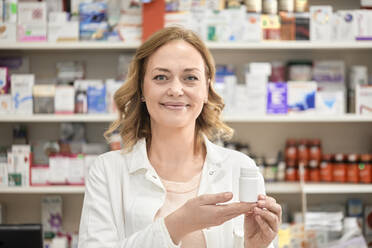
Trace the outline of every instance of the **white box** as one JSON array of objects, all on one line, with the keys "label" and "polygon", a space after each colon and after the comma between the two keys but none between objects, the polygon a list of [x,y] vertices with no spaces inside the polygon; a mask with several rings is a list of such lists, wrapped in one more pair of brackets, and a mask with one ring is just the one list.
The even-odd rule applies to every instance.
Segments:
[{"label": "white box", "polygon": [[0,187],[7,187],[8,185],[8,164],[6,163],[0,163]]},{"label": "white box", "polygon": [[15,23],[0,23],[0,42],[16,42],[17,38],[17,24]]},{"label": "white box", "polygon": [[18,24],[46,24],[47,22],[47,13],[46,2],[20,2],[18,5]]},{"label": "white box", "polygon": [[311,6],[310,9],[310,40],[315,41],[329,41],[331,40],[333,11],[332,6]]},{"label": "white box", "polygon": [[0,95],[3,94],[7,93],[8,91],[8,68],[6,67],[0,67]]},{"label": "white box", "polygon": [[41,220],[43,227],[43,232],[56,232],[54,233],[61,231],[62,227],[62,197],[60,196],[45,196],[42,198],[41,207]]},{"label": "white box", "polygon": [[69,166],[69,164],[70,160],[68,156],[56,155],[54,156],[50,156],[49,159],[49,172],[48,183],[53,184],[66,184],[67,182],[67,177]]},{"label": "white box", "polygon": [[245,29],[242,35],[243,35],[242,41],[243,40],[244,41],[257,42],[262,41],[263,33],[262,35],[261,20],[261,15],[259,14],[251,13],[247,13],[246,15],[246,19],[244,25]]},{"label": "white box", "polygon": [[55,96],[55,113],[60,114],[70,114],[74,113],[75,99],[75,90],[73,86],[63,86],[61,85],[56,87]]},{"label": "white box", "polygon": [[304,82],[295,82],[291,81],[293,82],[288,82],[288,113],[290,114],[297,113],[295,114],[302,113],[300,114],[310,113],[315,113],[316,101],[317,83],[312,81]]},{"label": "white box", "polygon": [[19,24],[18,27],[18,41],[23,42],[38,42],[47,41],[47,24],[45,23],[31,23],[29,24]]},{"label": "white box", "polygon": [[7,114],[12,113],[12,96],[9,94],[5,94],[1,95],[0,93],[0,114]]},{"label": "white box", "polygon": [[357,40],[372,40],[372,24],[371,26],[372,20],[372,11],[368,10],[356,10],[355,13],[357,21]]},{"label": "white box", "polygon": [[334,23],[336,30],[336,39],[339,41],[352,41],[356,39],[358,29],[358,25],[355,11],[350,10],[341,10],[336,12],[334,16],[335,18],[335,23]]},{"label": "white box", "polygon": [[67,176],[67,182],[68,184],[79,185],[83,185],[84,183],[84,176],[85,170],[84,161],[84,155],[82,154],[78,154],[74,155],[71,155],[69,161]]},{"label": "white box", "polygon": [[336,90],[319,90],[316,94],[316,112],[317,114],[338,115],[343,115],[345,112],[345,94],[344,90],[338,89],[334,89]]},{"label": "white box", "polygon": [[71,41],[78,41],[79,39],[79,22],[75,21],[69,21],[71,22],[59,23],[49,23],[48,26],[48,42],[52,42]]},{"label": "white box", "polygon": [[38,165],[36,166],[32,166],[31,169],[31,175],[30,182],[32,186],[43,186],[48,185],[49,173],[49,166],[47,165]]},{"label": "white box", "polygon": [[4,4],[3,0],[1,0],[0,3],[0,22],[1,24],[4,20]]},{"label": "white box", "polygon": [[272,68],[271,63],[259,62],[248,63],[248,69],[250,74],[263,74],[267,76],[267,77],[270,76],[272,72]]},{"label": "white box", "polygon": [[4,17],[4,22],[7,23],[17,23],[17,16],[18,4],[18,0],[4,0],[4,4],[3,6],[4,10],[3,11]]},{"label": "white box", "polygon": [[31,160],[31,149],[30,145],[12,145],[12,157],[13,155],[12,161],[15,172],[21,174],[22,180],[21,186],[25,187],[30,186],[29,176],[30,172]]},{"label": "white box", "polygon": [[67,12],[50,12],[48,18],[48,23],[51,24],[51,23],[56,24],[56,23],[60,24],[68,22],[68,18],[69,16]]},{"label": "white box", "polygon": [[354,111],[358,114],[368,115],[372,115],[372,85],[361,85],[357,84],[356,87],[356,111]]},{"label": "white box", "polygon": [[[245,87],[246,88],[245,95],[245,101],[243,97],[238,97],[237,105],[246,104],[246,113],[261,115],[263,115],[266,113],[267,97],[267,87],[268,79],[267,68],[262,70],[256,70],[254,65],[250,70],[253,73],[246,73],[245,78],[246,78]],[[257,74],[255,71],[262,72]],[[241,93],[237,94],[240,95]],[[271,72],[271,66],[270,69]],[[243,90],[243,88],[240,89]],[[260,64],[263,65],[265,64]]]},{"label": "white box", "polygon": [[115,103],[114,100],[114,96],[115,92],[125,83],[122,81],[117,81],[113,79],[107,79],[106,82],[106,89],[107,97],[106,99],[108,112],[111,113],[115,113],[117,112],[117,108]]},{"label": "white box", "polygon": [[35,76],[32,74],[14,74],[12,75],[11,76],[11,81],[12,103],[12,108],[15,114],[32,114],[33,112],[33,101],[32,90],[35,80]]}]

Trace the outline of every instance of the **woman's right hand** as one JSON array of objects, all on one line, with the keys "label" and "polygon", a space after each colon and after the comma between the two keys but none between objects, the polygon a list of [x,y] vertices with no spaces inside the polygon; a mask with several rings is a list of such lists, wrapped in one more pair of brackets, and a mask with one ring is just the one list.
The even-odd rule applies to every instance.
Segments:
[{"label": "woman's right hand", "polygon": [[253,208],[258,205],[255,203],[236,202],[228,204],[219,204],[224,203],[232,199],[233,195],[230,191],[225,193],[211,194],[202,195],[189,200],[181,207],[166,217],[164,221],[170,235],[174,243],[178,244],[186,234],[209,227],[221,225],[225,222],[242,214],[252,212]]}]

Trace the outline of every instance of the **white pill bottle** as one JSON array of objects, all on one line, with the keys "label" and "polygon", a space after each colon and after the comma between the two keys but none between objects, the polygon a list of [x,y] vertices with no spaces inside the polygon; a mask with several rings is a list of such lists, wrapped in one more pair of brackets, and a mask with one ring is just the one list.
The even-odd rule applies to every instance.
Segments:
[{"label": "white pill bottle", "polygon": [[247,202],[252,203],[257,202],[258,198],[258,190],[259,175],[258,168],[256,167],[245,168],[241,167],[240,171],[239,186],[239,200],[242,202]]}]

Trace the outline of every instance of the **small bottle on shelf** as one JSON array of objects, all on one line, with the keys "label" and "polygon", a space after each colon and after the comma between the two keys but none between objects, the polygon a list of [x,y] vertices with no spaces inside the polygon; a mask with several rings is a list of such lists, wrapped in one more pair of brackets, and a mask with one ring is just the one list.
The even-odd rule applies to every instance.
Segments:
[{"label": "small bottle on shelf", "polygon": [[358,164],[359,156],[356,154],[349,154],[347,158],[348,159],[347,172],[347,182],[354,183],[359,183],[359,162]]},{"label": "small bottle on shelf", "polygon": [[322,161],[320,164],[320,173],[321,181],[324,182],[333,182],[333,155],[329,154],[326,154],[322,155]]}]

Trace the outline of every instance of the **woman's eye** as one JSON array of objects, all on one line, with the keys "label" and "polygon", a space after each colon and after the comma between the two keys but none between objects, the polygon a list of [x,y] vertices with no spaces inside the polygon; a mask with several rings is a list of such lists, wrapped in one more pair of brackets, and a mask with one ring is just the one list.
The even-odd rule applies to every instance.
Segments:
[{"label": "woman's eye", "polygon": [[191,76],[187,76],[186,79],[188,81],[194,81],[198,80],[198,78],[194,76],[190,75]]},{"label": "woman's eye", "polygon": [[166,79],[168,78],[164,75],[158,75],[153,78],[154,79],[160,81],[168,80]]}]

